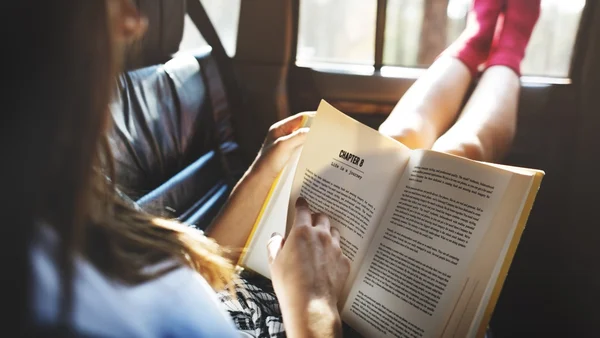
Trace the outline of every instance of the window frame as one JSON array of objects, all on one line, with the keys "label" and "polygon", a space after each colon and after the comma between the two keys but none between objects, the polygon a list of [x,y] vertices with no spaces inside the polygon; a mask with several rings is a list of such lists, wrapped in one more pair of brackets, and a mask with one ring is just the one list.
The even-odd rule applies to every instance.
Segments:
[{"label": "window frame", "polygon": [[[429,67],[387,66],[383,64],[387,10],[388,0],[377,0],[376,19],[375,53],[373,66],[357,65],[343,63],[315,62],[302,61],[298,62],[296,58],[299,40],[299,26],[300,0],[291,0],[292,6],[292,17],[291,56],[290,62],[292,67],[312,70],[315,74],[315,80],[322,79],[328,82],[327,73],[331,74],[332,80],[342,75],[347,77],[347,81],[354,82],[359,78],[367,76],[379,78],[395,78],[413,81]],[[571,84],[577,57],[581,36],[588,30],[591,23],[584,21],[586,14],[589,10],[591,1],[587,0],[582,12],[576,36],[568,72],[565,77],[545,75],[535,76],[521,76],[521,83],[525,87],[544,85],[567,85]]]},{"label": "window frame", "polygon": [[375,71],[381,71],[383,64],[385,36],[387,12],[387,0],[377,0],[376,21],[375,51],[374,61],[374,65]]}]

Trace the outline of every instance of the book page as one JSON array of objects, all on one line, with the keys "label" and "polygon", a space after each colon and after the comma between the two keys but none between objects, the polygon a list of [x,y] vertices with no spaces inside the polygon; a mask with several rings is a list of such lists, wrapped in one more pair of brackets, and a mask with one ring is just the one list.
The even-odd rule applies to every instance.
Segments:
[{"label": "book page", "polygon": [[365,336],[438,337],[442,335],[446,323],[466,284],[469,265],[499,206],[512,173],[476,162],[436,152],[419,150],[412,153],[411,158],[387,208],[342,311],[342,319]]},{"label": "book page", "polygon": [[[515,175],[511,181],[510,186],[515,186],[520,191],[527,192],[520,194],[526,196],[520,207],[515,218],[515,222],[511,228],[508,235],[493,271],[488,279],[488,283],[479,303],[476,317],[469,322],[467,319],[465,325],[470,325],[468,337],[483,336],[490,319],[514,256],[518,245],[524,230],[545,173],[540,170],[520,170],[524,168],[516,168],[512,167],[508,170],[512,170],[528,177],[523,177],[519,175]],[[506,203],[514,206],[516,201],[521,200],[520,196],[514,196],[513,201],[509,200],[510,196],[505,196]],[[473,267],[475,277],[486,273],[486,269]],[[504,229],[510,222],[503,222],[500,218],[493,223],[499,222],[499,227]],[[463,326],[456,329],[457,334],[461,334],[465,331]],[[482,248],[489,250],[487,247],[489,242],[482,242]],[[468,316],[468,311],[465,311],[463,315]],[[498,233],[485,235],[490,237]],[[496,243],[489,243],[490,248]],[[485,276],[480,278],[485,281]],[[501,218],[501,214],[496,217]]]},{"label": "book page", "polygon": [[352,260],[349,282],[355,275],[378,225],[389,200],[407,162],[411,151],[400,143],[381,134],[377,131],[354,120],[322,101],[314,120],[295,172],[288,217],[288,226],[294,218],[295,202],[300,195],[307,200],[312,212],[321,212],[329,216],[332,226],[340,230],[342,251]]},{"label": "book page", "polygon": [[[524,175],[514,174],[510,180],[500,204],[492,221],[489,229],[483,238],[467,272],[467,281],[464,287],[463,297],[455,304],[452,314],[446,324],[442,337],[467,337],[470,328],[480,307],[485,309],[489,298],[485,293],[490,284],[492,289],[498,279],[499,268],[503,265],[509,247],[514,243],[513,238],[518,225],[524,228],[524,223],[520,224],[521,216],[532,186],[534,175],[530,173]],[[517,235],[516,242],[521,237]]]}]

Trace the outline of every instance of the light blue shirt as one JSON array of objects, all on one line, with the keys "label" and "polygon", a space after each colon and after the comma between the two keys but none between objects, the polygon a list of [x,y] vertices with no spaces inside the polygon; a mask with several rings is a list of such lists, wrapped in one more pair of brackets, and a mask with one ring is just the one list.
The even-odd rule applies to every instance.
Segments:
[{"label": "light blue shirt", "polygon": [[[232,321],[221,307],[215,293],[203,277],[189,268],[180,268],[157,279],[135,286],[128,286],[108,279],[85,259],[77,257],[74,266],[73,301],[73,312],[72,323],[79,332],[109,337],[240,337],[241,333],[236,331]],[[33,286],[32,295],[34,316],[39,324],[57,324],[59,313],[60,284],[55,255],[59,240],[53,230],[47,226],[41,228],[32,246],[31,255]]]}]

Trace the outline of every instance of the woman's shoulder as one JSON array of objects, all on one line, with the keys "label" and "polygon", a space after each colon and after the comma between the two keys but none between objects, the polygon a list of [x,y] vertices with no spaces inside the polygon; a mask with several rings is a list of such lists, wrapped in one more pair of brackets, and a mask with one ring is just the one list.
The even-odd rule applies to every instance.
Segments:
[{"label": "woman's shoulder", "polygon": [[[103,336],[154,337],[169,335],[174,337],[201,336],[217,336],[221,337],[238,336],[231,321],[220,306],[215,294],[207,282],[196,272],[188,268],[179,268],[154,280],[135,286],[124,285],[108,278],[82,257],[75,257],[74,263],[72,322],[77,330]],[[32,296],[32,308],[35,320],[42,325],[58,323],[60,311],[61,293],[61,280],[56,258],[59,242],[56,235],[49,226],[40,226],[30,249],[33,283]]]}]

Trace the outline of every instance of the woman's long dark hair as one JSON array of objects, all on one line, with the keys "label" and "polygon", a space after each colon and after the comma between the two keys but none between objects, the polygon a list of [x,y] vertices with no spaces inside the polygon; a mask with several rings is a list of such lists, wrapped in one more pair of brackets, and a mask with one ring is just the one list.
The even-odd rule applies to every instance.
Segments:
[{"label": "woman's long dark hair", "polygon": [[[128,283],[138,283],[155,277],[183,264],[189,265],[201,273],[216,288],[223,287],[231,277],[232,265],[222,257],[220,247],[215,243],[178,224],[153,218],[149,215],[138,212],[119,200],[109,179],[112,172],[112,158],[103,138],[109,123],[108,105],[117,70],[114,50],[106,7],[106,0],[62,0],[44,1],[20,0],[1,5],[3,41],[3,52],[11,60],[4,64],[2,115],[0,132],[2,179],[5,183],[0,188],[3,236],[2,255],[3,267],[2,290],[9,293],[15,301],[3,303],[16,319],[8,322],[21,328],[28,326],[29,286],[28,248],[36,226],[42,221],[52,226],[61,239],[61,257],[59,261],[67,298],[65,304],[70,304],[68,297],[72,272],[71,257],[80,252],[109,277]],[[143,268],[169,257],[175,258],[177,263],[151,275],[144,274]]]}]

